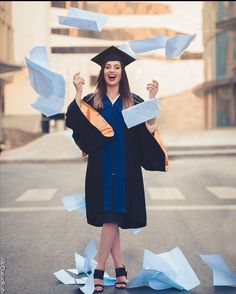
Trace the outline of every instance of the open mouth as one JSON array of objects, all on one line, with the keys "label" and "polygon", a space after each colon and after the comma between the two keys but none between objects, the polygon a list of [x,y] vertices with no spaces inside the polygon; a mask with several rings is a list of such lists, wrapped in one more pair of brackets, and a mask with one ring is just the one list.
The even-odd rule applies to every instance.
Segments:
[{"label": "open mouth", "polygon": [[112,74],[109,74],[108,77],[110,81],[114,81],[116,79],[116,75]]}]

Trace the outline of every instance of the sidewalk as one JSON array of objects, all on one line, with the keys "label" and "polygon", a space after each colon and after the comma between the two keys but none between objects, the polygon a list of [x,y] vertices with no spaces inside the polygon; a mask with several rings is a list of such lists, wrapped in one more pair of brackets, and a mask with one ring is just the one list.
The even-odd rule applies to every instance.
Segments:
[{"label": "sidewalk", "polygon": [[[182,134],[170,135],[161,133],[161,135],[165,145],[169,159],[174,158],[199,156],[197,157],[208,156],[216,156],[220,155],[229,156],[236,155],[236,127],[226,128],[202,131],[198,131],[186,134]],[[71,131],[68,130],[49,134],[46,134],[39,138],[21,147],[7,151],[3,151],[0,155],[0,162],[22,162],[62,161],[83,161],[87,159],[81,157],[81,152],[74,142],[71,136]]]}]

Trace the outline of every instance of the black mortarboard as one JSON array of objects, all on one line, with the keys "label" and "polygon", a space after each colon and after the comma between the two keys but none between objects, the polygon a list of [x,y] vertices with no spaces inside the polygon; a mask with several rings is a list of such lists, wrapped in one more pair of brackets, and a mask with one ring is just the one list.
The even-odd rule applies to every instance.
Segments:
[{"label": "black mortarboard", "polygon": [[91,59],[91,60],[101,66],[108,61],[114,61],[116,60],[122,62],[123,65],[126,66],[136,60],[136,59],[131,56],[123,51],[113,46],[111,46],[100,53]]}]

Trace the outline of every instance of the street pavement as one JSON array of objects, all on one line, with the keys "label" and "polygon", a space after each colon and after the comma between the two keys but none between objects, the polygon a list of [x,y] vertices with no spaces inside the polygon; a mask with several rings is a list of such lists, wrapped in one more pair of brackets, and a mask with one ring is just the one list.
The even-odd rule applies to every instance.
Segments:
[{"label": "street pavement", "polygon": [[[121,235],[124,263],[128,269],[129,280],[142,269],[143,252],[145,248],[157,253],[166,252],[178,246],[182,251],[202,284],[188,292],[194,294],[207,294],[236,293],[236,288],[230,287],[213,287],[212,282],[212,272],[201,260],[199,254],[218,254],[222,256],[231,270],[236,274],[236,181],[236,157],[218,156],[207,157],[177,158],[170,159],[169,172],[157,172],[143,171],[145,187],[148,219],[148,225],[135,235],[130,230],[121,230]],[[62,285],[52,273],[62,269],[75,268],[74,251],[83,255],[83,251],[90,239],[94,239],[98,247],[100,229],[87,225],[85,217],[77,212],[69,212],[64,209],[62,202],[62,197],[84,192],[84,184],[86,168],[86,160],[75,161],[53,162],[49,161],[41,162],[1,162],[0,168],[1,178],[1,206],[0,210],[1,242],[1,257],[6,259],[6,293],[14,294],[19,293],[29,294],[50,293],[81,293],[78,285]],[[172,294],[181,292],[174,289],[158,291],[146,287],[121,291],[125,293],[144,294],[154,293]],[[107,269],[108,273],[114,277],[114,271],[111,259],[109,259]],[[106,287],[104,293],[122,293],[113,287]]]}]

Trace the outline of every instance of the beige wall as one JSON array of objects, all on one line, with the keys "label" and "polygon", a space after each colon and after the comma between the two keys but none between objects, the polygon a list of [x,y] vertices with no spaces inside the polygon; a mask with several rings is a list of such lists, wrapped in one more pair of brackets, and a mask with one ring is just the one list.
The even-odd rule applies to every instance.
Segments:
[{"label": "beige wall", "polygon": [[161,113],[159,119],[159,123],[160,129],[169,134],[183,133],[188,132],[199,130],[203,130],[205,128],[204,123],[204,99],[202,99],[193,94],[190,89],[186,91],[173,96],[163,97],[160,100],[160,111]]},{"label": "beige wall", "polygon": [[216,8],[216,3],[213,1],[206,1],[203,6],[203,47],[204,45],[203,57],[205,64],[204,71],[205,81],[210,81],[215,79],[216,65],[215,60],[216,56],[215,39],[216,30],[215,28],[216,16],[215,12]]},{"label": "beige wall", "polygon": [[50,34],[49,27],[49,22],[50,2],[48,1],[37,2],[33,1],[29,2],[24,1],[20,2],[12,1],[11,4],[12,27],[14,32],[12,41],[13,51],[13,58],[15,63],[24,67],[21,71],[11,73],[11,83],[6,84],[4,94],[5,109],[4,114],[7,115],[30,115],[34,114],[41,117],[41,114],[32,108],[30,104],[33,102],[37,95],[31,87],[28,78],[28,71],[25,65],[25,56],[28,56],[30,51],[34,46],[43,45],[49,49]]},{"label": "beige wall", "polygon": [[13,64],[14,63],[13,56],[13,44],[12,40],[13,36],[13,31],[11,19],[11,2],[9,1],[3,2],[5,1],[0,1],[0,12],[1,10],[0,17],[0,40],[4,40],[4,42],[1,42],[0,51],[0,61],[5,63],[9,63]]},{"label": "beige wall", "polygon": [[28,72],[27,68],[24,68],[20,71],[14,72],[12,75],[12,82],[6,85],[5,88],[5,115],[11,115],[15,114],[18,115],[22,114],[27,115],[33,114],[40,115],[39,112],[38,112],[31,107],[30,103],[32,103],[34,99],[37,95],[31,87],[30,84],[28,77]]},{"label": "beige wall", "polygon": [[40,45],[49,46],[49,42],[50,32],[49,25],[50,1],[21,1],[17,2],[12,0],[12,24],[14,32],[13,40],[14,52],[14,58],[15,62],[20,64],[25,65],[24,58],[34,46]]}]

